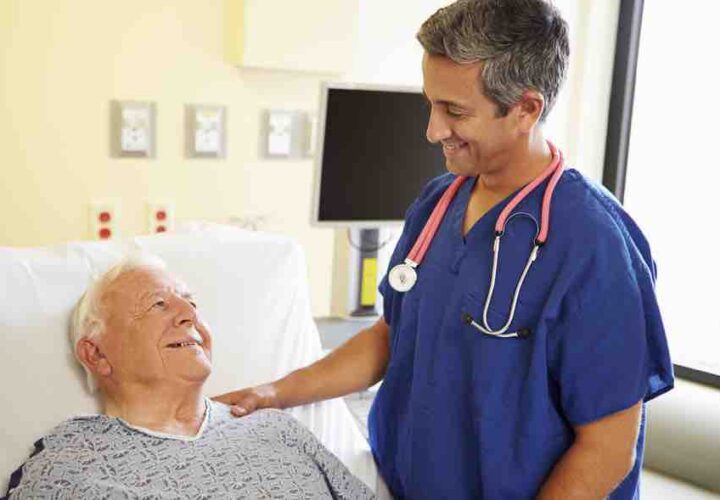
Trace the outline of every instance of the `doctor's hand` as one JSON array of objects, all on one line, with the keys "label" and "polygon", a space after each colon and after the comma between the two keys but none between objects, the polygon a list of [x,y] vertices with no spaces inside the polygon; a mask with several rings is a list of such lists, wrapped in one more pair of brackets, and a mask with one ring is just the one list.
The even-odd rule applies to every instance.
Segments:
[{"label": "doctor's hand", "polygon": [[226,404],[231,406],[231,411],[232,415],[239,417],[247,415],[259,409],[268,408],[278,408],[277,392],[273,384],[266,384],[258,386],[239,390],[226,393],[212,398],[215,401]]}]

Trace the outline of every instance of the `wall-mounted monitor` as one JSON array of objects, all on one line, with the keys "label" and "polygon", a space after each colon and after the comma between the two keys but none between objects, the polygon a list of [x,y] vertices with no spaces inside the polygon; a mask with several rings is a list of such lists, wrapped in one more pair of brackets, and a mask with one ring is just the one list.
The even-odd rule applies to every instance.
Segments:
[{"label": "wall-mounted monitor", "polygon": [[420,89],[395,87],[332,83],[325,83],[322,88],[317,134],[315,182],[312,223],[322,226],[370,228],[402,223],[407,209],[429,180],[446,172],[444,157],[440,146],[430,144],[425,137],[429,111]]}]

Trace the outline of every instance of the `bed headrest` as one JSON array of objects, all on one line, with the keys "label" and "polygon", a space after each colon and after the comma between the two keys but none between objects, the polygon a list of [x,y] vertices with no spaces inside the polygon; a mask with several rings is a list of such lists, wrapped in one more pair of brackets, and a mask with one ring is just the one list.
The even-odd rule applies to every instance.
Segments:
[{"label": "bed headrest", "polygon": [[197,297],[198,305],[211,329],[214,340],[214,368],[205,391],[209,395],[270,380],[318,358],[321,352],[318,334],[310,312],[304,256],[299,246],[288,238],[246,231],[232,227],[204,224],[181,232],[109,242],[77,242],[37,249],[0,248],[0,342],[2,346],[0,408],[0,485],[4,484],[12,470],[26,459],[32,443],[59,422],[73,414],[97,412],[95,399],[86,392],[83,372],[74,359],[68,339],[68,329],[72,309],[94,275],[98,275],[129,252],[146,251],[163,259],[170,270],[186,282]]}]

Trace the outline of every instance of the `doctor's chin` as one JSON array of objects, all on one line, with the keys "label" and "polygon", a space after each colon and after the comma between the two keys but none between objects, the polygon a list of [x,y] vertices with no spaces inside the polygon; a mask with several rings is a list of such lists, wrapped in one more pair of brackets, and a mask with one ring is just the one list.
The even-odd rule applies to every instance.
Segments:
[{"label": "doctor's chin", "polygon": [[716,103],[665,106],[658,121],[657,103],[679,98],[690,80],[701,85],[720,78],[714,60],[720,4],[691,0],[682,4],[619,0],[361,0],[175,0],[110,2],[7,0],[0,2],[0,46],[4,59],[0,202],[0,342],[8,353],[0,364],[0,498],[411,499],[607,499],[720,500],[720,323],[705,318],[715,307],[715,187],[720,175],[712,166]]}]

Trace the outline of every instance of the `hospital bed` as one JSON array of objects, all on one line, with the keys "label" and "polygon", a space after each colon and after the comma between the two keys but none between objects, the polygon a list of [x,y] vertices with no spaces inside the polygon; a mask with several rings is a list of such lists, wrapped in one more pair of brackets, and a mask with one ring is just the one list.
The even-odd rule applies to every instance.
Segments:
[{"label": "hospital bed", "polygon": [[[73,415],[98,412],[96,399],[85,391],[83,371],[73,359],[68,339],[68,327],[71,310],[91,279],[128,252],[148,252],[163,258],[171,272],[180,276],[193,290],[214,337],[213,372],[206,385],[206,395],[212,395],[270,380],[321,357],[320,339],[310,311],[304,254],[298,244],[285,237],[248,231],[228,226],[197,223],[188,225],[174,233],[105,242],[75,242],[44,248],[22,249],[0,248],[0,385],[0,495],[4,494],[10,474],[28,457],[32,443],[61,421]],[[387,493],[375,467],[369,447],[343,400],[338,399],[288,410],[303,423],[363,481],[385,498]]]}]

